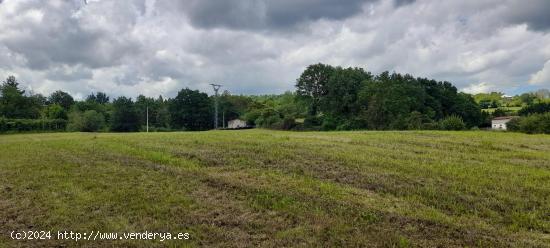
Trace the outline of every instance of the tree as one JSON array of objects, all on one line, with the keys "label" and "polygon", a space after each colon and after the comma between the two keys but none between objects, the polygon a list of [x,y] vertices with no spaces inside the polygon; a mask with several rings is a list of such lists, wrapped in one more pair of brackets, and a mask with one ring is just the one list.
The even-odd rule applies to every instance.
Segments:
[{"label": "tree", "polygon": [[301,75],[297,80],[296,86],[298,95],[307,98],[310,102],[310,115],[316,116],[321,98],[322,97],[327,94],[327,85],[330,77],[334,69],[332,66],[319,63],[312,65],[308,66],[307,68]]},{"label": "tree", "polygon": [[54,92],[53,92],[48,99],[49,103],[52,104],[57,104],[64,108],[65,110],[69,110],[72,105],[74,104],[74,100],[72,96],[64,91],[59,90]]},{"label": "tree", "polygon": [[172,127],[188,130],[206,130],[213,127],[212,106],[210,99],[206,93],[202,93],[197,90],[191,90],[187,88],[179,91],[177,96],[169,103],[169,109],[171,116]]},{"label": "tree", "polygon": [[95,93],[97,94],[93,94],[93,93],[87,97],[86,101],[96,102],[96,103],[100,104],[104,104],[109,103],[109,97],[105,94],[107,93],[100,92]]},{"label": "tree", "polygon": [[140,126],[140,118],[132,100],[132,99],[124,97],[119,97],[113,101],[113,112],[111,118],[111,130],[119,132],[134,132],[139,130]]},{"label": "tree", "polygon": [[425,106],[427,95],[421,84],[410,75],[404,75],[393,73],[384,72],[363,87],[360,93],[359,100],[362,104],[365,118],[369,127],[373,129],[405,129],[408,127],[406,120],[410,117],[410,113],[414,111],[421,113],[429,113],[430,109]]},{"label": "tree", "polygon": [[525,107],[518,111],[518,114],[524,116],[531,114],[539,113],[540,114],[548,112],[550,112],[550,102],[545,102],[547,103],[539,103],[530,105]]},{"label": "tree", "polygon": [[524,103],[526,105],[531,105],[535,101],[536,97],[534,94],[530,93],[524,93],[519,96],[522,103]]},{"label": "tree", "polygon": [[135,106],[139,116],[140,120],[140,125],[142,126],[146,126],[147,122],[147,114],[149,114],[149,123],[150,127],[152,127],[156,126],[156,119],[152,117],[157,116],[158,108],[157,104],[154,98],[146,97],[143,95],[139,95],[136,99]]},{"label": "tree", "polygon": [[41,95],[34,95],[30,97],[27,97],[24,95],[25,91],[19,89],[19,84],[14,76],[9,76],[3,83],[0,87],[0,116],[3,116],[7,118],[38,118],[40,115],[40,111],[42,107],[42,99]]},{"label": "tree", "polygon": [[335,118],[344,119],[349,119],[358,114],[361,108],[361,104],[358,100],[358,96],[360,91],[367,82],[365,82],[372,79],[372,75],[360,68],[346,68],[336,67],[333,71],[326,86],[327,93],[320,100],[322,112],[330,115]]},{"label": "tree", "polygon": [[454,102],[451,108],[451,115],[453,114],[457,115],[461,117],[468,128],[480,125],[481,124],[482,118],[481,113],[481,109],[475,101],[471,95],[464,93],[459,93],[455,98]]},{"label": "tree", "polygon": [[224,125],[226,125],[228,121],[239,118],[244,115],[248,108],[251,101],[251,99],[245,96],[231,95],[231,93],[226,90],[220,95],[219,99],[220,113],[221,117],[225,117],[225,121]]},{"label": "tree", "polygon": [[51,104],[46,107],[45,111],[44,115],[45,113],[46,118],[51,119],[66,119],[68,118],[66,110],[60,105],[58,104]]}]

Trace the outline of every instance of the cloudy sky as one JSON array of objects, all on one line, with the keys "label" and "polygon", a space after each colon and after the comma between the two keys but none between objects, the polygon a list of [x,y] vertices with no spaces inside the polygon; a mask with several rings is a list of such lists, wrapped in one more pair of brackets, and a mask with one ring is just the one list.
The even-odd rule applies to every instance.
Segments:
[{"label": "cloudy sky", "polygon": [[65,90],[80,98],[92,92],[103,91],[113,96],[123,95],[174,96],[178,90],[185,87],[210,92],[209,82],[219,83],[235,94],[253,94],[280,93],[293,88],[296,79],[307,65],[319,62],[345,66],[359,66],[376,73],[387,70],[450,81],[463,91],[474,93],[495,90],[514,94],[541,88],[550,88],[550,1],[546,0],[300,0],[87,0],[87,5],[81,0],[0,0],[0,79],[14,74],[26,89],[46,95],[58,89]]}]

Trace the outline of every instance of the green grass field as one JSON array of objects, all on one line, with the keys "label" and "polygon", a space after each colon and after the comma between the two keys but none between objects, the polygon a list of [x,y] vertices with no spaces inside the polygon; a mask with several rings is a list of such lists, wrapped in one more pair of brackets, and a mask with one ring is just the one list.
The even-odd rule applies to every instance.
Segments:
[{"label": "green grass field", "polygon": [[[197,132],[113,134],[66,133],[6,135],[0,137],[0,246],[135,246],[140,247],[173,246],[313,246],[336,247],[342,246],[433,247],[473,246],[490,247],[547,247],[550,243],[550,136],[495,132],[290,132],[258,130]],[[189,232],[190,240],[150,241],[123,240],[115,241],[80,241],[64,240],[22,241],[12,240],[9,235],[12,230],[58,230],[116,232]]]},{"label": "green grass field", "polygon": [[[500,107],[500,109],[505,110],[503,111],[508,111],[517,113],[518,111],[522,109],[522,107]],[[492,113],[499,108],[487,108],[489,109],[482,109],[482,111],[484,111],[488,113]]]}]

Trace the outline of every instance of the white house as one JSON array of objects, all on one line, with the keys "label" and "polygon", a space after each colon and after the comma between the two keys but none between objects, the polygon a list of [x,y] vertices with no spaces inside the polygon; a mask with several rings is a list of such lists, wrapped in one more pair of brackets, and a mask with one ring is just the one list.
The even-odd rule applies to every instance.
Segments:
[{"label": "white house", "polygon": [[228,128],[231,129],[236,129],[249,127],[248,126],[246,122],[246,121],[238,119],[233,119],[235,120],[228,121]]},{"label": "white house", "polygon": [[512,116],[505,116],[503,117],[497,117],[493,119],[492,120],[492,129],[497,130],[507,130],[507,123],[514,118],[516,117]]}]

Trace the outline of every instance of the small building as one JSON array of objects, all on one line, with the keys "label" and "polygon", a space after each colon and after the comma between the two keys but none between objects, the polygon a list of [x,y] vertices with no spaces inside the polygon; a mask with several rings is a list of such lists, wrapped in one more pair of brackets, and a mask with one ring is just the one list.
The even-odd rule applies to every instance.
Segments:
[{"label": "small building", "polygon": [[507,123],[511,120],[517,117],[513,116],[504,116],[502,117],[497,117],[493,119],[492,118],[491,124],[493,130],[507,130]]},{"label": "small building", "polygon": [[246,121],[238,119],[233,119],[235,120],[228,121],[228,125],[227,128],[230,129],[235,129],[248,128]]}]

